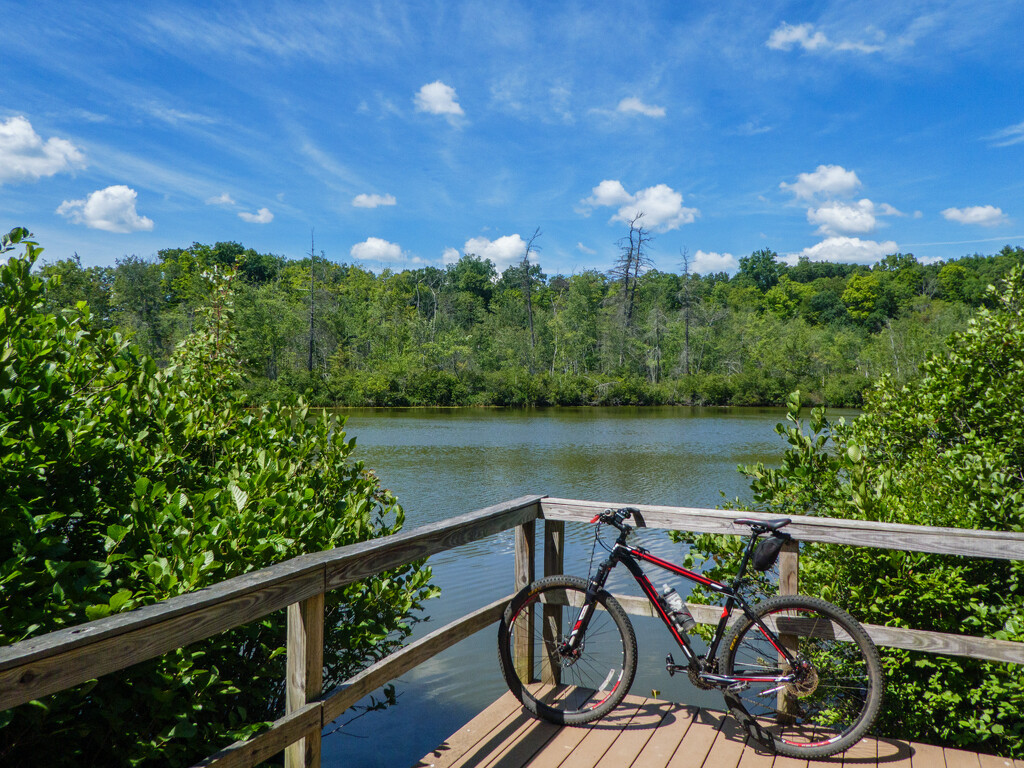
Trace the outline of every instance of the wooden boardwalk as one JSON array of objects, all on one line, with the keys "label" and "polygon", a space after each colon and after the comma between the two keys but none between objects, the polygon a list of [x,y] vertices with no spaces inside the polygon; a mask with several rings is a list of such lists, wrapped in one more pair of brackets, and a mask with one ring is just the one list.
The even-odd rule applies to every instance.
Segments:
[{"label": "wooden boardwalk", "polygon": [[826,759],[807,761],[772,755],[750,744],[734,719],[728,715],[679,704],[630,696],[606,718],[585,727],[560,727],[532,718],[509,693],[505,695],[422,759],[413,768],[679,768],[812,768],[816,766],[874,768],[1024,768],[1024,761],[900,741],[865,739],[844,753]]}]

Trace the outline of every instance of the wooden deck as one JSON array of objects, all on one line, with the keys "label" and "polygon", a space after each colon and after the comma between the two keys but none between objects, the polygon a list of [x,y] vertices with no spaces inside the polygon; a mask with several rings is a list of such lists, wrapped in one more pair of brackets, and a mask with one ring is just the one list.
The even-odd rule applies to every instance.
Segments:
[{"label": "wooden deck", "polygon": [[506,694],[416,764],[414,768],[626,768],[803,768],[847,766],[898,768],[1024,768],[1024,761],[900,741],[865,739],[844,753],[826,759],[807,761],[772,755],[750,744],[732,716],[663,701],[630,696],[605,719],[585,727],[560,727],[532,718],[510,694]]}]

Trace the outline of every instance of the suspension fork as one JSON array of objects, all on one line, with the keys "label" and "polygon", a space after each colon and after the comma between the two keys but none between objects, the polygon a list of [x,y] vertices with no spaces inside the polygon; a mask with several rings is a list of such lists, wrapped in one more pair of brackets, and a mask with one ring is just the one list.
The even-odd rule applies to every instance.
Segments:
[{"label": "suspension fork", "polygon": [[605,561],[601,563],[595,576],[589,582],[584,602],[576,621],[567,639],[561,644],[559,651],[565,654],[572,654],[577,652],[591,620],[596,610],[596,600],[598,594],[603,588],[611,571],[620,560],[614,548],[612,553]]}]

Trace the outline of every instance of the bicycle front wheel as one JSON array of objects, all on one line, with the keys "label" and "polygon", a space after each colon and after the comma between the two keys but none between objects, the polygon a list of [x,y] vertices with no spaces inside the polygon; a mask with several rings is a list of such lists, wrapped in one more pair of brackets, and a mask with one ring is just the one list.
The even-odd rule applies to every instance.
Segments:
[{"label": "bicycle front wheel", "polygon": [[597,595],[595,609],[575,651],[568,651],[563,645],[581,617],[588,585],[584,579],[565,576],[553,576],[535,581],[516,595],[505,611],[498,633],[499,657],[503,674],[511,691],[529,711],[546,720],[559,724],[578,725],[600,718],[621,702],[633,681],[637,665],[635,634],[626,614],[612,595],[602,591]]},{"label": "bicycle front wheel", "polygon": [[[742,617],[726,635],[719,656],[721,673],[732,677],[797,675],[793,683],[747,682],[738,695],[748,713],[760,726],[759,734],[766,746],[786,756],[813,758],[835,754],[849,748],[867,733],[879,711],[884,683],[879,652],[860,624],[843,610],[819,598],[795,595],[773,597],[757,606],[756,617],[772,631],[766,635],[750,617]],[[797,659],[793,669],[773,644],[773,638]]]}]

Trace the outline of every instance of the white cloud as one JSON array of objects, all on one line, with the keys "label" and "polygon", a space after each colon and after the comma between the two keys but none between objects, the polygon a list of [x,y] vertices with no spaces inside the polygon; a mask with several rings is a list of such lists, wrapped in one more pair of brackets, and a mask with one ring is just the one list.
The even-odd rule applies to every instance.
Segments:
[{"label": "white cloud", "polygon": [[362,208],[376,208],[382,206],[392,206],[396,205],[396,198],[390,194],[381,195],[377,194],[367,194],[363,193],[356,196],[352,201],[352,206]]},{"label": "white cloud", "polygon": [[864,53],[873,53],[883,50],[881,45],[861,42],[847,41],[836,42],[831,40],[823,33],[814,29],[814,25],[807,23],[792,25],[783,21],[771,34],[765,44],[769,48],[777,50],[788,51],[792,50],[795,45],[806,51],[815,52],[838,51],[850,51]]},{"label": "white cloud", "polygon": [[698,250],[690,261],[690,269],[691,273],[707,275],[722,272],[731,272],[739,268],[738,258],[728,253],[706,252]]},{"label": "white cloud", "polygon": [[1004,147],[1013,145],[1024,142],[1024,121],[1001,130],[989,136],[988,139],[993,142],[995,147]]},{"label": "white cloud", "polygon": [[455,264],[460,260],[461,256],[460,252],[455,247],[448,247],[444,249],[442,256],[442,262],[445,264]]},{"label": "white cloud", "polygon": [[455,89],[439,80],[422,86],[415,96],[414,101],[417,111],[424,111],[432,114],[452,116],[462,116],[464,112],[458,103]]},{"label": "white cloud", "polygon": [[22,116],[15,116],[0,124],[0,184],[7,182],[33,181],[85,166],[84,154],[68,140],[52,137],[45,141],[34,131],[29,120]]},{"label": "white cloud", "polygon": [[633,196],[626,191],[619,180],[604,180],[593,188],[591,196],[581,201],[587,205],[595,207],[621,205],[633,201]]},{"label": "white cloud", "polygon": [[586,246],[582,242],[578,242],[576,248],[581,252],[590,255],[595,255],[597,251]]},{"label": "white cloud", "polygon": [[665,117],[666,111],[664,107],[646,104],[636,97],[628,97],[622,99],[617,106],[617,111],[621,113],[638,113],[650,117]]},{"label": "white cloud", "polygon": [[848,263],[871,264],[876,262],[888,254],[895,253],[899,250],[897,243],[893,241],[878,242],[870,240],[862,240],[856,237],[837,237],[828,238],[796,254],[791,254],[784,260],[788,263],[795,264],[799,256],[804,256],[813,261],[839,262]]},{"label": "white cloud", "polygon": [[216,196],[212,196],[206,199],[205,203],[208,205],[234,206],[237,202],[226,192]]},{"label": "white cloud", "polygon": [[464,246],[464,253],[473,254],[492,261],[500,274],[508,267],[522,259],[526,251],[526,243],[519,234],[513,234],[500,237],[493,241],[481,236],[467,240]]},{"label": "white cloud", "polygon": [[850,195],[861,186],[861,182],[854,171],[848,171],[840,165],[819,165],[814,172],[798,174],[796,182],[792,183],[780,182],[780,188],[792,192],[796,198],[810,200],[819,196],[831,197],[835,195],[844,196]]},{"label": "white cloud", "polygon": [[274,218],[273,214],[269,209],[262,207],[255,213],[251,213],[243,211],[238,213],[239,218],[248,223],[253,223],[264,224],[272,222]]},{"label": "white cloud", "polygon": [[366,241],[358,243],[352,246],[350,253],[353,258],[366,261],[396,262],[405,261],[401,248],[398,244],[374,237],[369,237]]},{"label": "white cloud", "polygon": [[829,236],[870,233],[877,227],[877,217],[885,215],[898,216],[904,215],[891,205],[884,203],[877,205],[865,198],[853,203],[831,202],[816,208],[809,208],[807,212],[808,221],[819,226],[817,233]]},{"label": "white cloud", "polygon": [[682,195],[665,184],[659,184],[639,191],[635,194],[628,193],[619,180],[603,180],[600,184],[593,188],[590,196],[580,201],[584,206],[595,207],[619,207],[618,212],[609,220],[629,223],[639,212],[644,214],[643,225],[660,232],[665,232],[693,222],[700,212],[695,208],[684,207]]},{"label": "white cloud", "polygon": [[1008,222],[1007,217],[1000,208],[989,205],[983,206],[971,206],[964,208],[951,207],[941,211],[942,216],[948,220],[967,225],[994,226]]},{"label": "white cloud", "polygon": [[136,191],[124,185],[115,185],[90,193],[85,200],[75,200],[63,201],[56,210],[57,214],[64,216],[77,224],[83,224],[90,228],[117,233],[128,233],[136,231],[151,231],[154,225],[152,220],[136,212]]}]

